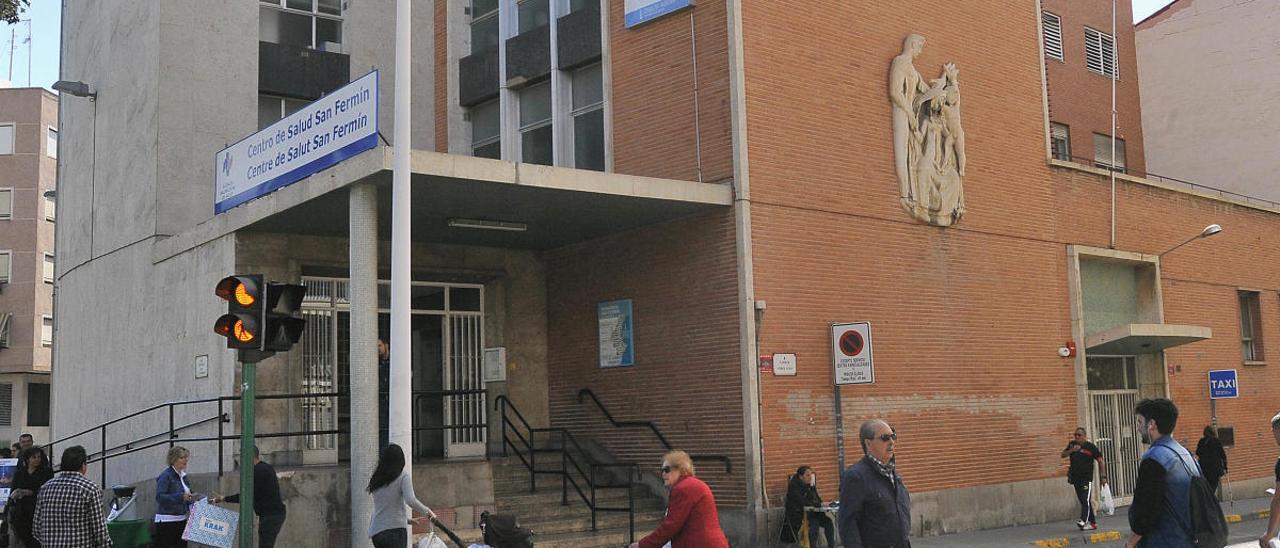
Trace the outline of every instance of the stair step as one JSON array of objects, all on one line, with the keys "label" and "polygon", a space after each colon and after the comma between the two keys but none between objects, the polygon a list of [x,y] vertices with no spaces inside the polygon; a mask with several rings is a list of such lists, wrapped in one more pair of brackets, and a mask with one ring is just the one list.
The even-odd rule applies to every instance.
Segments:
[{"label": "stair step", "polygon": [[[560,533],[541,535],[535,535],[534,539],[535,545],[539,548],[614,548],[627,545],[630,541],[627,527],[612,529],[604,529],[594,532]],[[637,541],[650,531],[637,528],[635,535]]]}]

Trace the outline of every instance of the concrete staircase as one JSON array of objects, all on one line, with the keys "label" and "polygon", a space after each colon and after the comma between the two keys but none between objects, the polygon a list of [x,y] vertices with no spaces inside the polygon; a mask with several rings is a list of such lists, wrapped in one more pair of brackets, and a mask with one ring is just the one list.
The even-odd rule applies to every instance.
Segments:
[{"label": "concrete staircase", "polygon": [[[516,515],[520,525],[535,532],[534,543],[539,548],[568,548],[625,547],[629,542],[627,512],[597,512],[597,531],[591,531],[591,513],[588,506],[570,485],[568,489],[568,505],[562,505],[562,483],[559,475],[539,474],[537,481],[537,491],[530,493],[529,471],[517,457],[492,460],[496,512]],[[660,523],[665,511],[665,502],[647,491],[644,487],[637,484],[634,488],[636,541],[652,530]],[[597,489],[596,498],[598,505],[619,508],[627,507],[627,489]],[[539,454],[539,469],[554,469],[559,467],[559,457]],[[579,483],[589,498],[590,494],[584,483]]]}]

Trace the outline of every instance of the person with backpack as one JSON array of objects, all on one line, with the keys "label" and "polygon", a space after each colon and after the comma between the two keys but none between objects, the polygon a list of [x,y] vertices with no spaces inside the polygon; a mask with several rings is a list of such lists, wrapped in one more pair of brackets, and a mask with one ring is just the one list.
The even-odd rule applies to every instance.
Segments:
[{"label": "person with backpack", "polygon": [[1225,519],[1193,456],[1171,436],[1179,416],[1177,408],[1168,398],[1144,399],[1135,408],[1135,422],[1143,443],[1151,445],[1141,457],[1129,518],[1132,534],[1126,542],[1126,548],[1173,548],[1192,547],[1207,548],[1224,546],[1226,538]]},{"label": "person with backpack", "polygon": [[392,444],[385,447],[380,453],[378,462],[365,490],[373,497],[374,507],[368,532],[374,548],[403,548],[408,544],[409,536],[408,525],[425,524],[428,518],[409,519],[406,510],[406,505],[427,516],[434,518],[436,514],[418,500],[414,493],[410,477],[404,473],[406,462],[403,450],[399,445]]}]

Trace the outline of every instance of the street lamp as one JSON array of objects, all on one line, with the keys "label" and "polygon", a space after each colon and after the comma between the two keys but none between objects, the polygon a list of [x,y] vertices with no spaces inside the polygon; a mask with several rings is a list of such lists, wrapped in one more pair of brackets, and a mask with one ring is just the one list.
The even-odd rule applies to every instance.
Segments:
[{"label": "street lamp", "polygon": [[86,97],[96,101],[96,92],[91,91],[89,85],[80,81],[75,81],[59,80],[52,85],[53,89],[57,91],[79,97]]},{"label": "street lamp", "polygon": [[1157,257],[1161,257],[1199,238],[1206,238],[1219,233],[1223,230],[1221,226],[1215,223],[1207,226],[1198,234],[1157,255]]}]

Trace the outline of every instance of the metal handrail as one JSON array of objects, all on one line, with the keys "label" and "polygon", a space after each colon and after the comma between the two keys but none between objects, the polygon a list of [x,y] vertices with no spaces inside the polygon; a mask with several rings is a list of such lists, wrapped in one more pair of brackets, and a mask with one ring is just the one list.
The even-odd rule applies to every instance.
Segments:
[{"label": "metal handrail", "polygon": [[1100,162],[1093,158],[1074,156],[1069,157],[1053,156],[1055,160],[1079,164],[1105,171],[1113,171],[1134,177],[1152,179],[1168,183],[1174,183],[1185,186],[1190,189],[1231,198],[1249,204],[1256,204],[1277,209],[1280,209],[1280,202],[1264,198],[1252,196],[1182,179],[1141,170],[1132,169],[1127,166],[1123,167],[1110,166],[1104,162]]},{"label": "metal handrail", "polygon": [[[598,512],[627,512],[629,517],[629,542],[635,542],[634,479],[638,466],[634,463],[596,463],[584,449],[573,434],[567,428],[557,427],[532,428],[525,417],[504,394],[495,398],[495,406],[501,413],[503,455],[507,456],[509,447],[530,473],[530,492],[536,492],[536,478],[538,474],[559,475],[562,483],[562,505],[568,505],[568,489],[570,485],[591,511],[592,531],[598,530]],[[597,492],[601,489],[627,489],[628,497],[627,507],[606,507],[597,503]],[[626,482],[621,484],[602,484],[597,479],[597,468],[624,467],[628,469]],[[541,470],[536,467],[536,456],[538,452],[559,453],[561,464],[559,470]],[[539,433],[557,433],[560,438],[559,449],[539,449],[533,444],[534,436]],[[523,435],[508,415],[508,410],[523,424],[528,436]],[[586,484],[589,495],[570,472],[570,464]],[[569,449],[571,445],[587,462],[587,471]],[[516,440],[525,448],[524,454],[517,445]],[[509,430],[515,439],[508,435]]]},{"label": "metal handrail", "polygon": [[[578,392],[577,399],[578,403],[582,405],[584,395],[590,398],[605,417],[615,428],[638,427],[648,427],[668,451],[674,450],[673,446],[652,421],[617,421],[590,388],[583,388]],[[690,455],[691,461],[710,461],[723,463],[726,473],[732,474],[732,463],[729,457],[721,455]]]}]

